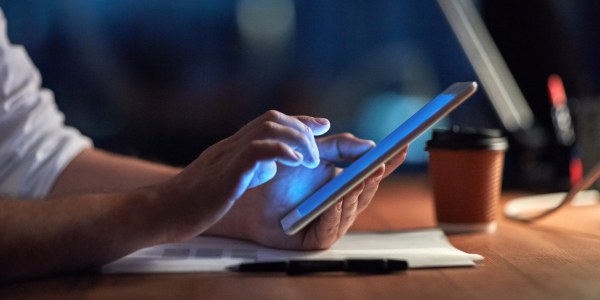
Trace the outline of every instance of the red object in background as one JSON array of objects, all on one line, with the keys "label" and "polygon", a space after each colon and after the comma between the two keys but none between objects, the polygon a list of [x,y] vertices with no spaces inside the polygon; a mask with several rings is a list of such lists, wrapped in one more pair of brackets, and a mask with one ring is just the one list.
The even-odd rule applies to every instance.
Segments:
[{"label": "red object in background", "polygon": [[570,180],[571,186],[575,186],[576,185],[582,180],[583,174],[583,168],[581,159],[578,157],[573,157],[570,162],[569,166],[570,176]]},{"label": "red object in background", "polygon": [[[577,147],[575,143],[575,134],[568,106],[567,105],[567,98],[562,79],[557,74],[551,74],[548,79],[548,91],[551,104],[552,104],[551,113],[558,143],[562,146],[566,146]],[[571,186],[574,186],[582,180],[583,174],[583,169],[581,160],[575,149],[572,149],[571,159],[569,166],[570,180]]]},{"label": "red object in background", "polygon": [[551,74],[548,79],[548,88],[551,104],[552,102],[553,107],[557,107],[561,106],[566,105],[566,95],[563,83],[561,78],[555,74]]}]

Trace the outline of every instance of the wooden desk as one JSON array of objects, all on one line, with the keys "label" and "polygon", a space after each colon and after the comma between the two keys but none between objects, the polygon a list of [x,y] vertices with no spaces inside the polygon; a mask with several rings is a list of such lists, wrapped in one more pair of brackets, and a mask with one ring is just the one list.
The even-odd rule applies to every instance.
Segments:
[{"label": "wooden desk", "polygon": [[[582,208],[568,207],[540,223],[527,225],[501,219],[496,233],[460,235],[448,237],[454,246],[464,251],[484,255],[485,261],[475,268],[450,268],[411,270],[401,273],[389,275],[319,274],[307,276],[293,277],[278,274],[262,275],[227,273],[132,275],[104,276],[96,274],[81,274],[23,282],[0,288],[0,299],[265,299],[485,299],[600,299],[600,206]],[[386,178],[372,204],[356,221],[353,230],[391,230],[434,227],[432,199],[425,177],[409,178]],[[518,192],[504,194],[503,199],[519,196]]]}]

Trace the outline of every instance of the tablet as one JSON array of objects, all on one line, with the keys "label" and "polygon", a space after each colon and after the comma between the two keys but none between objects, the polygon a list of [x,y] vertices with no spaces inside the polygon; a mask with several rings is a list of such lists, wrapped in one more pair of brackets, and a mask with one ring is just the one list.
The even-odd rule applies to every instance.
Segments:
[{"label": "tablet", "polygon": [[412,141],[446,115],[475,92],[477,88],[477,82],[459,82],[452,85],[408,119],[377,145],[354,162],[334,178],[301,203],[285,216],[281,221],[282,226],[287,235],[293,235],[313,220],[369,176],[381,165],[398,153]]}]

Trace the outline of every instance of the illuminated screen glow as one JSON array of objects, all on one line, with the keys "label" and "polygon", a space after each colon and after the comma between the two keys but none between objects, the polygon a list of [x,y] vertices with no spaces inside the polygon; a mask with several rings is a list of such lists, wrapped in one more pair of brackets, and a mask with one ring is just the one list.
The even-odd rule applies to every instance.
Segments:
[{"label": "illuminated screen glow", "polygon": [[348,167],[340,174],[316,192],[296,208],[297,212],[302,216],[305,216],[316,208],[324,201],[370,165],[387,152],[391,150],[398,142],[405,138],[421,124],[433,116],[442,108],[457,96],[454,94],[441,94],[426,105],[391,133],[376,146]]}]

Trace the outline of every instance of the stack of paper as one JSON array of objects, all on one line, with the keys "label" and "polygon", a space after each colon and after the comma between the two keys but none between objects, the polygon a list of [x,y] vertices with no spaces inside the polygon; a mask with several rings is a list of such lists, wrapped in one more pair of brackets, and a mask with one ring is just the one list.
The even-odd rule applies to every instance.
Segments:
[{"label": "stack of paper", "polygon": [[140,250],[106,265],[102,269],[103,273],[138,273],[225,271],[227,267],[241,262],[313,259],[385,258],[406,260],[411,268],[462,266],[473,266],[477,260],[482,260],[483,256],[462,252],[451,245],[442,231],[438,229],[429,230],[382,232],[351,232],[344,236],[329,249],[322,251],[291,251],[266,248],[249,242],[215,237],[197,237],[189,241],[181,243],[159,245]]}]

